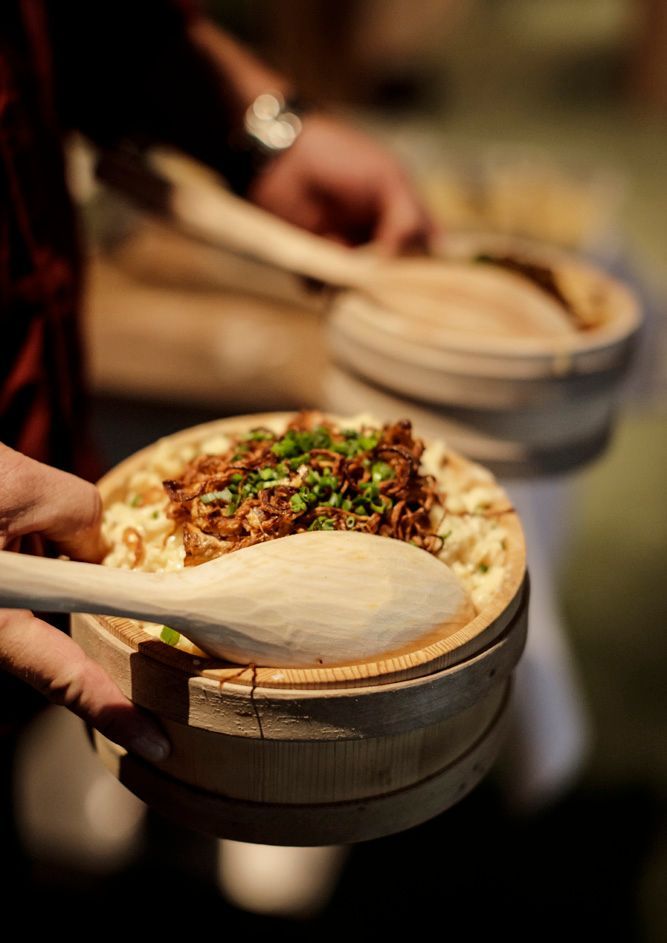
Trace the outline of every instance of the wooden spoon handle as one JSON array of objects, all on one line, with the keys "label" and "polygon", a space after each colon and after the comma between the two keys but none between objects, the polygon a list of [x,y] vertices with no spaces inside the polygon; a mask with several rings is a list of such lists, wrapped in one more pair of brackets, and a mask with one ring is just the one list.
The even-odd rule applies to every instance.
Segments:
[{"label": "wooden spoon handle", "polygon": [[161,162],[157,171],[137,157],[123,152],[106,153],[98,168],[99,175],[132,199],[168,218],[181,230],[202,242],[338,287],[354,287],[362,284],[380,261],[372,255],[339,246],[295,226],[235,196],[221,186],[210,186],[200,182],[190,182],[175,172],[168,161]]},{"label": "wooden spoon handle", "polygon": [[353,250],[339,246],[296,227],[223,190],[207,190],[188,184],[176,184],[172,181],[170,216],[181,229],[196,238],[254,259],[337,287],[354,287],[363,283],[367,272],[375,266],[375,260]]},{"label": "wooden spoon handle", "polygon": [[109,568],[100,565],[35,557],[6,551],[0,551],[0,606],[8,608],[28,608],[36,610],[67,612],[91,612],[105,614],[127,616],[161,622],[173,613],[173,594],[167,585],[163,585],[159,575]]}]

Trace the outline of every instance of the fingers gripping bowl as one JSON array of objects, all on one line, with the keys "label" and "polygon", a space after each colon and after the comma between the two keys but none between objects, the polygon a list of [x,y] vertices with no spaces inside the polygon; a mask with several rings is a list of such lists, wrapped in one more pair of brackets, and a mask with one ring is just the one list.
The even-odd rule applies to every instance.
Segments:
[{"label": "fingers gripping bowl", "polygon": [[71,633],[88,654],[97,659],[135,703],[157,714],[174,747],[168,761],[151,767],[126,755],[98,733],[94,744],[106,765],[144,801],[184,825],[237,840],[284,844],[324,844],[363,840],[398,831],[430,818],[462,798],[482,777],[497,755],[505,731],[510,677],[525,642],[527,603],[524,544],[520,524],[504,493],[487,472],[433,441],[422,445],[407,423],[393,423],[384,429],[367,418],[337,421],[329,417],[270,414],[227,419],[168,437],[120,464],[100,484],[105,506],[104,533],[113,546],[105,564],[156,571],[198,564],[213,554],[296,530],[357,528],[418,543],[418,550],[452,568],[472,608],[463,622],[386,654],[330,665],[239,665],[212,659],[164,627],[90,615],[74,615]]}]

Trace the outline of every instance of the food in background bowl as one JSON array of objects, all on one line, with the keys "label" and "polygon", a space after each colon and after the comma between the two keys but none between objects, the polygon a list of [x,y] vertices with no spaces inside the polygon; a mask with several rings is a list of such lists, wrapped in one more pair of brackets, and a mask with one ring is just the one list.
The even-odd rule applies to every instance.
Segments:
[{"label": "food in background bowl", "polygon": [[[406,540],[437,556],[453,570],[469,594],[478,613],[505,584],[508,574],[508,532],[503,519],[514,513],[505,494],[487,471],[452,454],[443,443],[425,443],[415,435],[408,419],[382,425],[366,416],[336,421],[319,413],[305,412],[288,419],[269,416],[185,445],[164,442],[153,449],[150,462],[129,476],[124,492],[106,507],[103,531],[112,548],[104,564],[148,571],[172,570],[195,565],[258,542],[310,530],[355,530]],[[144,630],[167,643],[195,653],[197,647],[168,627],[142,623]]]}]

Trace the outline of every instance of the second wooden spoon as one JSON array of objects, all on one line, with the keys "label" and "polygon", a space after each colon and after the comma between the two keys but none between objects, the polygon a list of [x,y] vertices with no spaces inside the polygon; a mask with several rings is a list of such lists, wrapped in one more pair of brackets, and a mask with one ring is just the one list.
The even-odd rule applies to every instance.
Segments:
[{"label": "second wooden spoon", "polygon": [[438,332],[453,332],[475,337],[481,335],[553,337],[573,334],[572,324],[563,306],[528,280],[499,267],[421,257],[388,258],[367,250],[346,248],[297,227],[237,197],[203,177],[198,165],[184,158],[153,154],[150,163],[121,151],[106,154],[98,167],[104,180],[190,236],[199,241],[337,288],[358,290],[369,306],[378,307],[403,319],[423,319],[432,343]]}]

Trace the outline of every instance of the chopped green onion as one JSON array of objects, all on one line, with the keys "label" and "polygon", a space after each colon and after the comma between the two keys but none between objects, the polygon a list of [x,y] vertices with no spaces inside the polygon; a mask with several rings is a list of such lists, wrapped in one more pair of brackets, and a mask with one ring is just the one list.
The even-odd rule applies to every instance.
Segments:
[{"label": "chopped green onion", "polygon": [[359,443],[361,450],[365,451],[369,451],[375,448],[379,442],[379,438],[375,436],[359,436]]},{"label": "chopped green onion", "polygon": [[280,458],[290,458],[294,456],[295,452],[295,445],[291,442],[285,442],[283,439],[273,444],[271,450],[274,455]]},{"label": "chopped green onion", "polygon": [[484,573],[488,572],[489,568],[489,565],[485,563],[480,563],[477,568],[479,572]]},{"label": "chopped green onion", "polygon": [[379,497],[380,493],[378,484],[374,482],[366,482],[360,485],[360,491],[362,492],[364,500],[374,500]]},{"label": "chopped green onion", "polygon": [[163,625],[161,630],[160,639],[168,645],[175,646],[178,644],[180,637],[180,633],[165,625]]},{"label": "chopped green onion", "polygon": [[336,442],[331,445],[331,450],[338,454],[341,454],[346,456],[350,456],[352,446],[350,440],[345,442]]},{"label": "chopped green onion", "polygon": [[307,510],[308,505],[302,494],[296,494],[291,497],[290,501],[290,505],[292,510],[297,513],[301,513]]},{"label": "chopped green onion", "polygon": [[320,516],[322,517],[316,517],[309,527],[309,531],[316,531],[320,530],[325,531],[333,531],[335,528],[335,524],[332,518]]},{"label": "chopped green onion", "polygon": [[135,494],[130,501],[130,506],[135,507],[141,506],[142,502],[142,496],[139,494]]},{"label": "chopped green onion", "polygon": [[[224,505],[213,512],[233,516],[244,502],[281,483],[287,483],[294,472],[300,470],[301,482],[293,482],[288,503],[295,516],[314,510],[314,519],[308,527],[312,530],[333,529],[340,524],[326,512],[326,508],[341,509],[350,516],[343,518],[346,528],[351,529],[373,514],[383,515],[393,507],[395,500],[382,493],[381,484],[395,478],[396,472],[388,462],[375,459],[373,452],[380,440],[381,432],[370,427],[360,430],[347,429],[333,433],[323,425],[310,430],[288,429],[281,437],[260,428],[254,429],[237,441],[235,460],[240,460],[251,450],[253,441],[268,443],[265,464],[261,468],[242,469],[230,476],[227,487],[198,496],[203,505]],[[326,454],[318,457],[311,454],[313,450],[338,453],[345,459],[357,459],[364,468],[364,482],[350,480],[343,484],[340,476],[333,473],[334,459]]]},{"label": "chopped green onion", "polygon": [[300,487],[298,494],[307,504],[312,505],[317,503],[317,495],[314,491],[309,489],[305,487]]},{"label": "chopped green onion", "polygon": [[310,449],[328,449],[331,443],[331,434],[325,427],[321,426],[315,429],[311,435],[311,440]]},{"label": "chopped green onion", "polygon": [[391,465],[383,461],[379,461],[372,464],[372,480],[375,482],[380,482],[392,479],[395,475],[394,470]]}]

